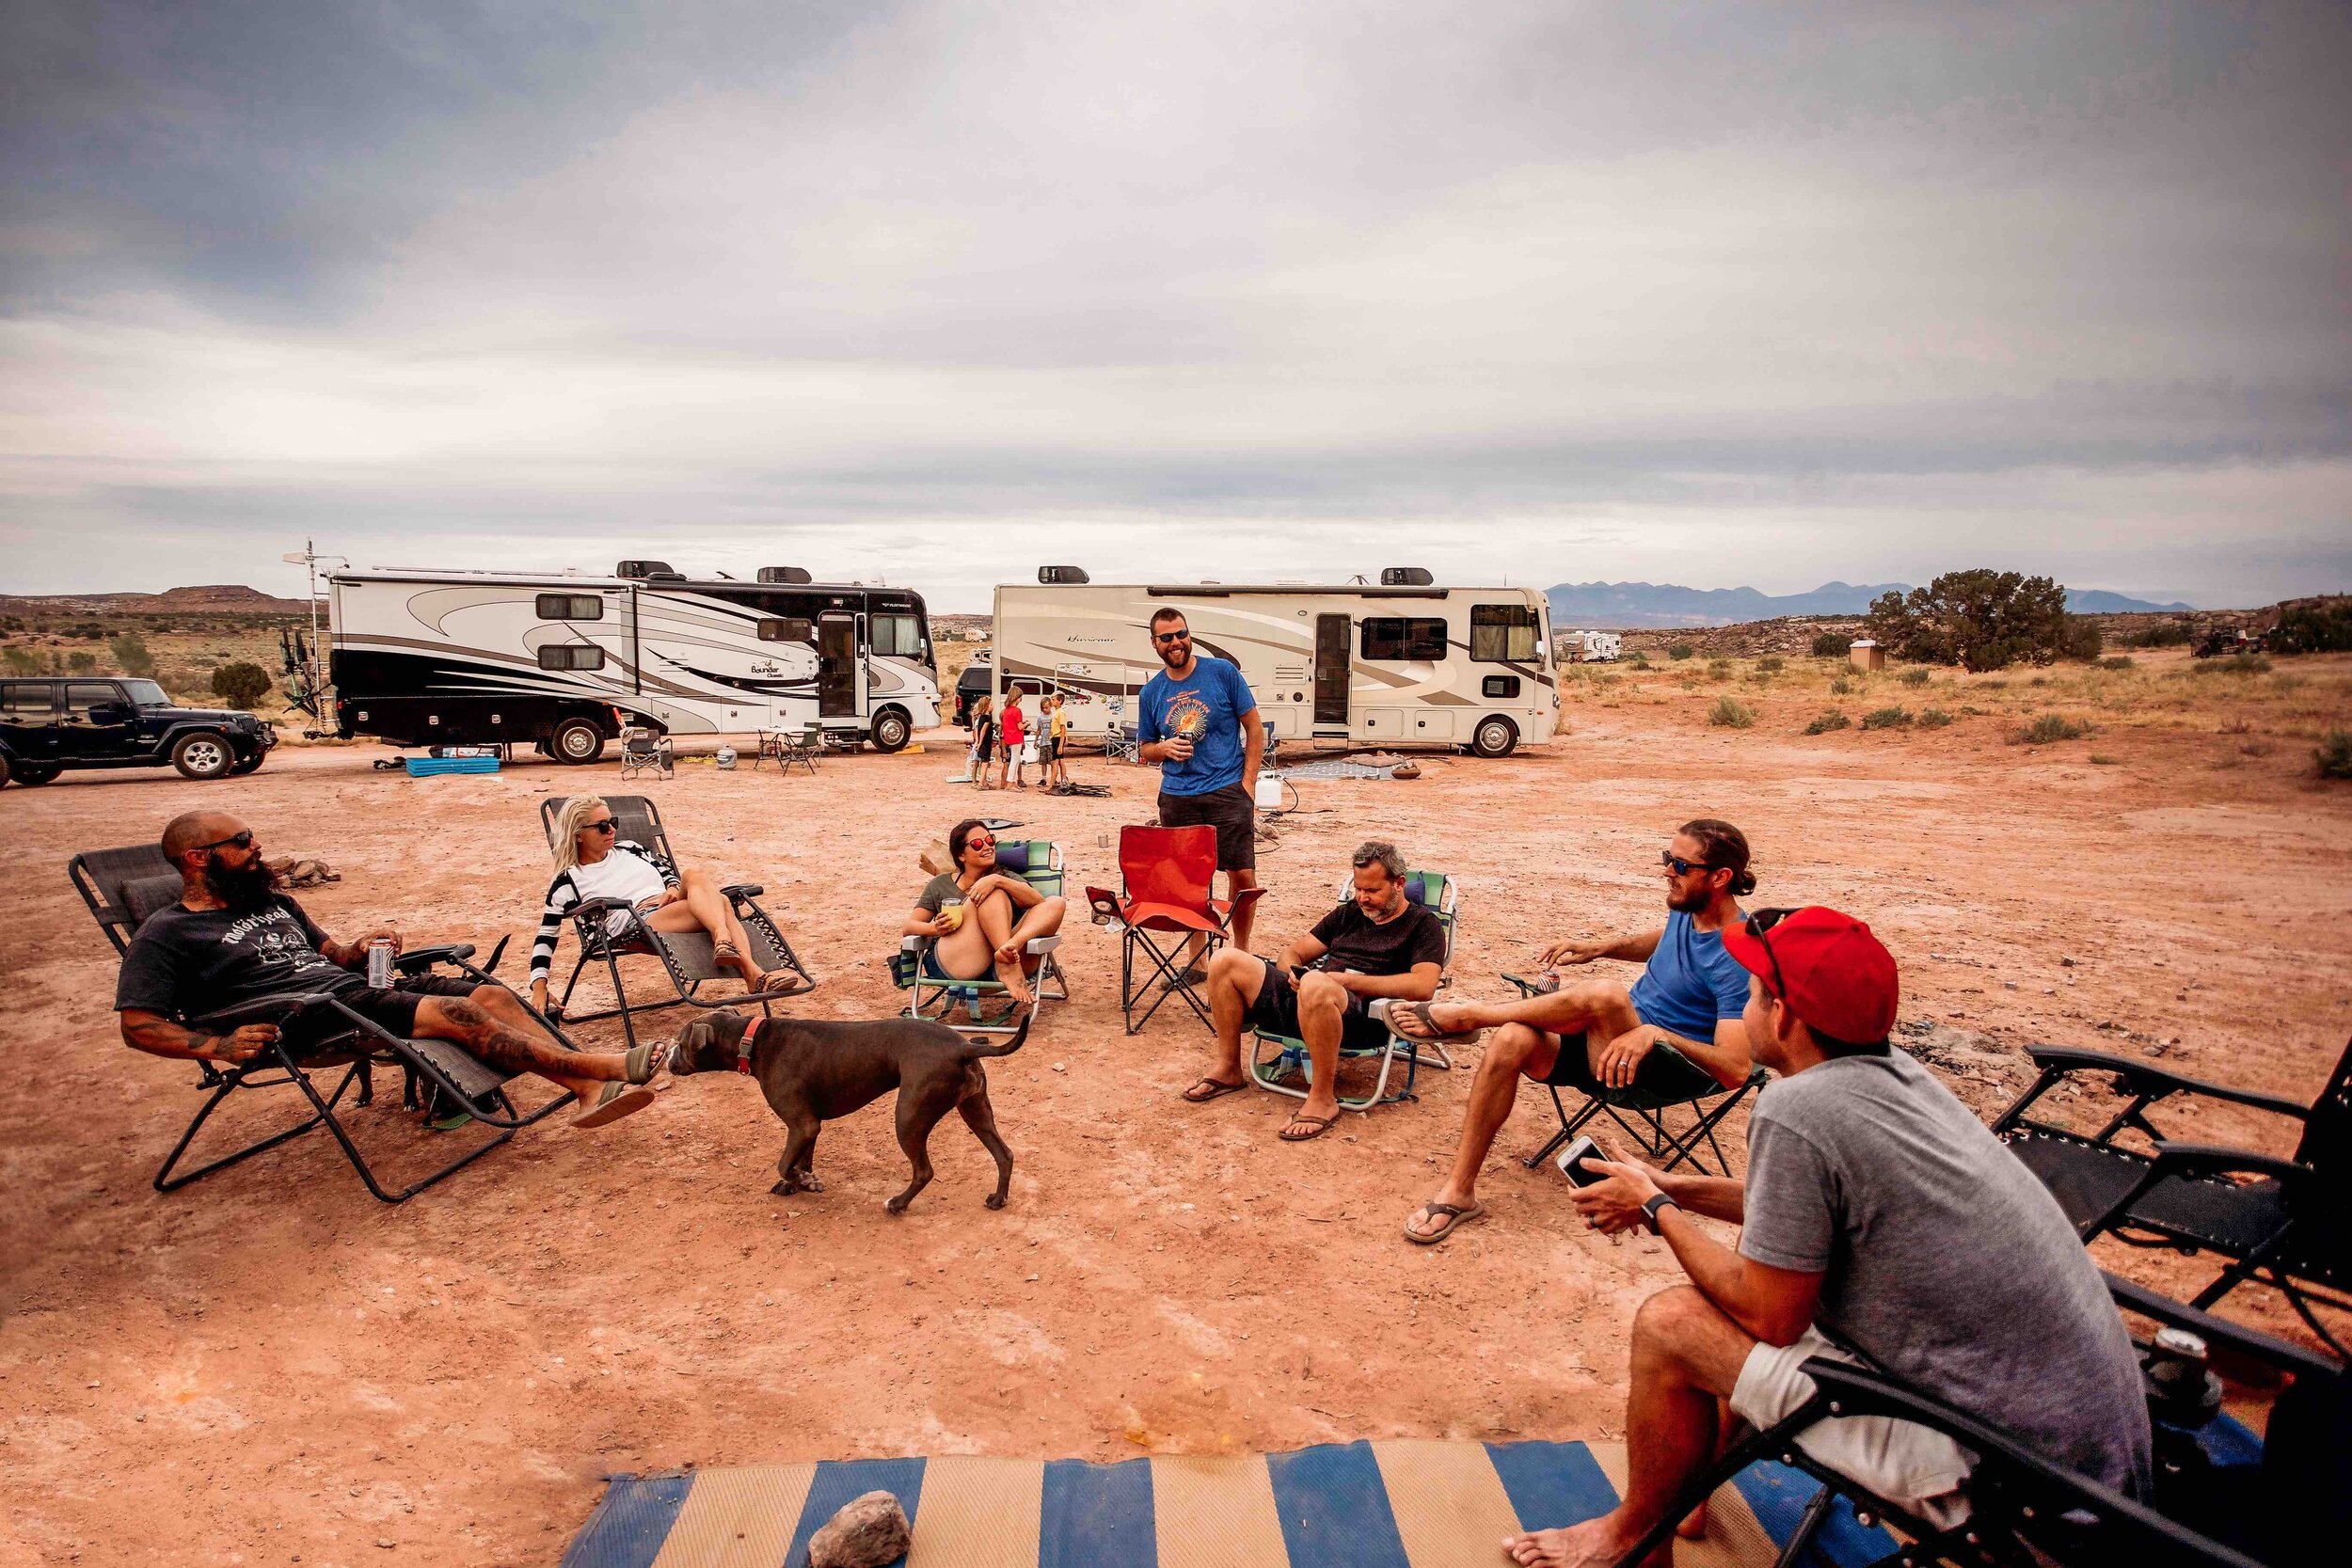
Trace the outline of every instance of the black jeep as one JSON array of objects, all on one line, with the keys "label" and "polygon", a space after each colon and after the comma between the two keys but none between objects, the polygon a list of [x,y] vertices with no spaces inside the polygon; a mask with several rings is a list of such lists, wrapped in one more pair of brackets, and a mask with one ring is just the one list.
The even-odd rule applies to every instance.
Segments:
[{"label": "black jeep", "polygon": [[85,676],[0,679],[0,784],[40,784],[54,780],[62,769],[172,766],[188,778],[207,779],[255,771],[278,739],[275,730],[257,716],[240,711],[176,707],[156,682],[148,679]]}]

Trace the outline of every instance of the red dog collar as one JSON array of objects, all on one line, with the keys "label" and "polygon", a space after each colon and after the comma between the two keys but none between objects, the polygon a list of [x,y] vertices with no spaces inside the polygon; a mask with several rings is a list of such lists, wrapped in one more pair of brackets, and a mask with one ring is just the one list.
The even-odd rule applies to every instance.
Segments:
[{"label": "red dog collar", "polygon": [[739,1073],[751,1074],[755,1037],[763,1019],[755,1017],[747,1022],[739,1045],[739,1054],[736,1069]]}]

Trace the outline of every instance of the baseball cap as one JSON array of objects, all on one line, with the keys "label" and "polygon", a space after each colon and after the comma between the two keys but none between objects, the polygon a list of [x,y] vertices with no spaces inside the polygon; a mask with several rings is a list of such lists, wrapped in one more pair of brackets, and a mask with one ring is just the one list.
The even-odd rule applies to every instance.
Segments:
[{"label": "baseball cap", "polygon": [[1811,906],[1792,911],[1760,911],[1740,924],[1723,928],[1724,948],[1812,1030],[1854,1046],[1885,1040],[1897,1019],[1899,997],[1899,974],[1894,958],[1865,923],[1826,907]]}]

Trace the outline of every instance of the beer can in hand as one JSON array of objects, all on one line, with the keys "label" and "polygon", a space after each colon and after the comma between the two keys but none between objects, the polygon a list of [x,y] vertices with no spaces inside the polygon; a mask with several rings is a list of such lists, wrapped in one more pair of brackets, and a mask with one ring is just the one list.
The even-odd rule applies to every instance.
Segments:
[{"label": "beer can in hand", "polygon": [[386,990],[392,986],[395,944],[389,939],[376,938],[367,942],[367,983],[372,989]]}]

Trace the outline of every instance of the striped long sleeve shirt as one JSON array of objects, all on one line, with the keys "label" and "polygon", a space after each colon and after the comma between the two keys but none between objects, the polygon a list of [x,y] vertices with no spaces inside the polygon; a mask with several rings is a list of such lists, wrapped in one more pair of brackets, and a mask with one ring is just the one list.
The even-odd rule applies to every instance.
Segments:
[{"label": "striped long sleeve shirt", "polygon": [[644,846],[632,841],[620,841],[601,862],[580,864],[558,874],[548,886],[532,952],[529,979],[534,983],[548,977],[563,923],[567,912],[585,900],[603,897],[622,898],[633,906],[679,884],[676,873],[661,864]]}]

